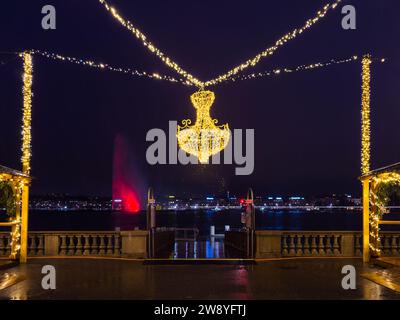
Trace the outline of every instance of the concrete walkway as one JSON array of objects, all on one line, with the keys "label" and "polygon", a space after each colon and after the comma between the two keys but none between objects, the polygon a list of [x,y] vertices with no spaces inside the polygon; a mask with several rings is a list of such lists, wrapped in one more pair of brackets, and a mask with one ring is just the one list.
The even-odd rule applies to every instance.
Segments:
[{"label": "concrete walkway", "polygon": [[[28,264],[0,271],[0,279],[6,272],[9,277],[20,280],[0,291],[0,299],[400,299],[400,294],[376,283],[361,277],[361,273],[380,271],[371,267],[364,267],[360,259],[300,259],[272,261],[249,265],[143,265],[142,262],[126,260],[86,259],[67,259],[30,259]],[[342,277],[341,270],[343,265],[354,265],[357,271],[357,290],[344,290],[341,285]],[[56,269],[56,290],[44,290],[41,286],[42,275],[41,270],[44,265],[53,265]]]}]

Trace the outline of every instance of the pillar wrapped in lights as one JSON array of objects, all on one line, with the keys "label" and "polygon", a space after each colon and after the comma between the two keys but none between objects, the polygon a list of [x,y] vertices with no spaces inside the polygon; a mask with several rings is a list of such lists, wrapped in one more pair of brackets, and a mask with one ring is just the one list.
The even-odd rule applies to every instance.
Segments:
[{"label": "pillar wrapped in lights", "polygon": [[26,52],[22,54],[24,71],[23,76],[23,112],[22,135],[22,155],[21,160],[23,168],[23,172],[29,175],[30,171],[31,145],[31,116],[32,94],[32,57],[30,53]]},{"label": "pillar wrapped in lights", "polygon": [[[31,128],[32,106],[32,79],[33,75],[32,56],[29,52],[22,53],[24,73],[23,74],[23,108],[22,131],[22,155],[21,159],[22,163],[22,170],[28,177],[30,173],[31,147]],[[29,184],[27,183],[22,186],[21,205],[21,220],[20,243],[20,262],[26,263],[27,259],[28,233],[28,214],[29,192]]]},{"label": "pillar wrapped in lights", "polygon": [[370,55],[365,55],[362,60],[362,133],[361,168],[362,174],[367,174],[370,170],[370,82],[371,80],[370,67],[372,60]]},{"label": "pillar wrapped in lights", "polygon": [[177,136],[179,146],[186,152],[197,157],[200,163],[208,163],[209,157],[219,152],[225,148],[229,141],[230,137],[230,132],[228,124],[217,126],[218,120],[210,118],[210,109],[215,99],[214,92],[201,90],[191,95],[191,101],[196,110],[196,116],[197,116],[195,124],[191,126],[191,119],[182,120],[182,126],[178,125]]}]

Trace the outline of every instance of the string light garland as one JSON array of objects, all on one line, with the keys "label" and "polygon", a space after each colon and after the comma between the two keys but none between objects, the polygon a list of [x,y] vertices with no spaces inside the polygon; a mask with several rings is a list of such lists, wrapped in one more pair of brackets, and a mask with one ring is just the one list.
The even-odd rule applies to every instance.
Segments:
[{"label": "string light garland", "polygon": [[[5,182],[13,189],[15,205],[15,208],[21,208],[21,197],[22,191],[25,185],[29,184],[29,181],[27,177],[12,176],[11,174],[0,173],[0,182]],[[20,241],[21,237],[21,225],[20,212],[15,212],[15,216],[11,217],[12,230],[10,233],[10,248],[11,250],[10,255],[10,259],[16,259],[20,253],[21,243]]]},{"label": "string light garland", "polygon": [[219,152],[225,148],[229,141],[230,137],[230,132],[228,124],[217,126],[218,120],[210,118],[210,109],[215,99],[214,93],[210,91],[205,91],[201,90],[191,95],[191,101],[196,110],[196,121],[194,125],[190,126],[192,120],[188,119],[182,121],[182,126],[177,126],[177,137],[180,148],[186,152],[195,156],[199,159],[200,163],[208,163],[209,157]]},{"label": "string light garland", "polygon": [[370,91],[371,71],[370,67],[372,60],[370,55],[365,55],[362,59],[362,118],[362,123],[361,134],[362,138],[361,155],[361,170],[362,174],[367,174],[370,170]]},{"label": "string light garland", "polygon": [[31,132],[32,92],[32,77],[33,73],[32,60],[32,56],[29,52],[25,52],[20,55],[23,59],[23,113],[22,136],[22,154],[21,158],[22,166],[22,170],[25,174],[30,175],[31,144]]},{"label": "string light garland", "polygon": [[146,36],[128,20],[127,20],[120,15],[115,8],[111,6],[104,0],[99,0],[106,10],[111,13],[113,17],[134,34],[137,39],[141,41],[143,45],[152,53],[162,60],[165,64],[194,85],[200,88],[204,88],[213,85],[226,81],[231,77],[245,70],[250,67],[253,67],[261,61],[265,57],[273,55],[276,50],[284,45],[289,41],[294,39],[310,28],[321,19],[324,18],[329,11],[335,9],[342,0],[337,0],[331,4],[327,4],[320,10],[316,14],[313,18],[308,19],[302,27],[297,28],[286,34],[276,41],[274,45],[266,49],[250,59],[221,75],[220,75],[213,79],[203,82],[198,79],[191,74],[181,68],[180,66],[148,40]]},{"label": "string light garland", "polygon": [[294,29],[294,30],[286,34],[276,41],[274,45],[266,49],[252,58],[239,65],[228,71],[224,74],[220,75],[215,78],[204,83],[204,87],[216,84],[227,80],[231,77],[245,70],[250,67],[253,67],[259,63],[265,57],[273,55],[277,49],[281,47],[289,41],[294,39],[305,31],[309,29],[321,19],[325,17],[329,10],[335,9],[342,0],[336,0],[334,3],[325,5],[322,10],[319,10],[315,16],[307,21],[302,27]]},{"label": "string light garland", "polygon": [[68,62],[79,65],[115,72],[141,77],[146,77],[152,79],[167,81],[175,83],[179,82],[185,85],[193,85],[186,80],[182,79],[177,79],[173,77],[165,75],[161,75],[157,73],[149,73],[144,71],[140,71],[128,68],[114,67],[109,65],[105,63],[95,62],[92,60],[87,60],[63,55],[44,51],[36,50],[30,50],[29,53],[38,55],[47,58],[64,62]]},{"label": "string light garland", "polygon": [[236,81],[250,80],[259,78],[263,77],[274,76],[280,75],[284,73],[291,73],[304,71],[327,67],[334,65],[349,63],[356,61],[360,58],[356,55],[349,58],[343,59],[332,59],[327,62],[321,62],[313,63],[306,65],[301,65],[296,67],[290,68],[286,67],[273,69],[273,70],[255,73],[233,77],[229,78],[229,81],[235,82]]},{"label": "string light garland", "polygon": [[391,172],[376,176],[371,179],[370,199],[370,203],[372,210],[370,210],[370,244],[369,246],[372,252],[373,256],[379,256],[381,251],[380,246],[380,239],[379,235],[380,227],[380,222],[384,214],[389,212],[386,207],[389,200],[389,198],[378,193],[379,188],[385,185],[394,185],[398,187],[400,186],[400,174],[396,172]]},{"label": "string light garland", "polygon": [[[144,71],[139,71],[135,69],[115,67],[105,63],[95,62],[89,59],[87,60],[79,58],[38,50],[29,50],[28,52],[34,55],[38,55],[50,59],[63,62],[69,62],[75,64],[108,71],[117,72],[134,76],[145,77],[152,79],[168,81],[175,83],[180,83],[186,86],[195,86],[188,81],[181,78],[177,79],[173,77],[156,73],[152,73]],[[355,55],[345,59],[333,58],[326,62],[318,62],[309,64],[305,64],[294,67],[278,67],[271,70],[232,77],[226,80],[232,82],[250,80],[264,77],[282,75],[280,74],[299,72],[332,66],[333,65],[349,63],[359,60],[359,56]],[[384,62],[387,60],[383,58],[381,59],[373,59],[376,61]]]},{"label": "string light garland", "polygon": [[13,259],[17,259],[18,256],[20,251],[21,246],[20,241],[21,236],[20,229],[21,223],[20,219],[18,220],[14,220],[13,223],[15,223],[15,224],[11,233],[10,232],[11,239],[10,243],[11,251],[10,258]]},{"label": "string light garland", "polygon": [[115,8],[111,7],[105,0],[99,0],[100,3],[103,4],[107,11],[109,11],[115,19],[119,21],[120,23],[134,34],[136,38],[140,40],[145,47],[163,61],[165,65],[172,69],[189,82],[198,87],[202,87],[203,83],[188,72],[183,69],[175,62],[149,41],[145,35],[129,21],[125,19],[117,12]]}]

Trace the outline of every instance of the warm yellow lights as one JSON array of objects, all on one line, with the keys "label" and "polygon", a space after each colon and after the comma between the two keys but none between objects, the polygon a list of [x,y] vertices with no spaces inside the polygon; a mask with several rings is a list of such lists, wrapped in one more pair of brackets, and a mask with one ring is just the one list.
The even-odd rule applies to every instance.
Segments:
[{"label": "warm yellow lights", "polygon": [[276,68],[270,71],[267,71],[231,77],[227,80],[234,82],[240,80],[240,81],[245,80],[249,80],[258,78],[271,76],[278,75],[285,73],[291,73],[312,70],[320,68],[327,67],[334,65],[341,64],[350,63],[358,60],[360,58],[357,56],[353,56],[346,59],[332,59],[327,62],[319,62],[306,65],[301,65],[296,67],[290,68],[285,67],[281,68]]},{"label": "warm yellow lights", "polygon": [[192,120],[188,119],[182,121],[183,126],[178,126],[177,138],[180,148],[186,152],[197,157],[200,163],[208,163],[208,158],[219,152],[225,148],[229,141],[230,137],[230,131],[227,123],[217,127],[218,120],[210,118],[210,109],[215,99],[214,93],[210,91],[203,91],[201,90],[191,95],[191,101],[196,110],[196,121],[194,125],[190,126]]},{"label": "warm yellow lights", "polygon": [[164,64],[171,68],[176,72],[187,80],[187,82],[192,84],[198,87],[202,87],[203,83],[192,75],[186,71],[182,69],[179,65],[166,55],[147,39],[147,37],[138,29],[134,27],[130,21],[126,20],[117,12],[115,8],[111,7],[105,0],[99,0],[100,3],[103,4],[107,11],[109,11],[115,19],[119,21],[122,25],[132,32],[135,37],[142,42],[143,46],[147,48],[152,54],[154,54],[164,62]]},{"label": "warm yellow lights", "polygon": [[44,51],[36,50],[30,50],[29,52],[32,54],[36,54],[47,58],[59,61],[68,62],[79,65],[88,66],[86,67],[101,69],[125,74],[140,77],[146,77],[151,79],[162,80],[177,83],[179,82],[188,85],[187,81],[183,79],[177,79],[171,76],[161,75],[157,73],[153,73],[127,68],[114,67],[104,63],[100,63],[89,60],[81,59]]},{"label": "warm yellow lights", "polygon": [[379,256],[381,251],[379,247],[380,243],[379,230],[380,232],[379,223],[381,219],[382,221],[383,214],[388,213],[387,206],[389,199],[388,195],[379,192],[379,188],[385,188],[385,185],[400,186],[400,174],[395,172],[391,172],[376,176],[371,179],[370,198],[370,202],[371,207],[370,214],[370,248],[373,256]]},{"label": "warm yellow lights", "polygon": [[20,217],[21,201],[21,195],[25,186],[29,184],[29,178],[24,176],[20,176],[14,175],[7,173],[0,173],[0,182],[6,183],[12,188],[13,192],[13,200],[15,204],[15,211],[10,213],[10,222],[3,223],[3,226],[9,226],[12,230],[10,234],[10,249],[11,247],[10,259],[17,259],[19,255],[21,247],[21,221]]},{"label": "warm yellow lights", "polygon": [[30,171],[31,147],[31,117],[32,95],[32,57],[30,53],[25,52],[21,55],[23,59],[23,71],[24,69],[23,78],[23,113],[22,136],[22,156],[21,158],[23,170],[22,170],[25,174],[29,175]]},{"label": "warm yellow lights", "polygon": [[[370,143],[371,135],[370,131],[371,127],[370,112],[370,93],[371,71],[370,67],[372,62],[371,55],[365,55],[362,59],[362,93],[361,128],[361,173],[364,175],[370,172]],[[378,178],[374,178],[373,182],[370,189],[370,200],[371,210],[369,210],[369,223],[370,235],[369,247],[373,256],[378,256],[380,252],[379,245],[379,222],[381,214],[384,212],[379,199],[375,193],[377,185],[384,181],[379,181]],[[383,58],[380,62],[384,62]]]},{"label": "warm yellow lights", "polygon": [[149,41],[145,35],[129,21],[125,19],[118,13],[116,9],[112,7],[104,0],[99,0],[100,3],[103,4],[107,11],[109,11],[116,20],[133,33],[136,38],[141,41],[144,46],[152,53],[162,60],[165,64],[187,80],[187,82],[196,86],[202,88],[217,84],[225,81],[250,67],[253,67],[261,61],[265,57],[273,55],[277,49],[281,47],[289,41],[294,39],[315,24],[321,19],[325,17],[329,10],[335,9],[342,0],[337,0],[331,4],[325,5],[322,9],[318,11],[314,17],[306,21],[304,25],[286,34],[276,41],[274,45],[266,49],[252,58],[237,66],[223,74],[218,76],[215,78],[205,82],[203,82],[196,78],[191,74],[184,70],[175,62],[167,56],[153,44]]},{"label": "warm yellow lights", "polygon": [[17,259],[20,251],[21,246],[20,243],[20,238],[21,236],[20,231],[21,221],[19,220],[14,220],[12,223],[14,224],[12,228],[10,245],[11,249],[10,259]]},{"label": "warm yellow lights", "polygon": [[286,34],[276,41],[274,45],[266,49],[252,58],[239,65],[225,73],[215,78],[204,83],[204,87],[216,84],[227,80],[231,77],[241,72],[250,67],[253,67],[261,61],[265,57],[273,55],[277,49],[281,47],[289,41],[294,39],[305,31],[311,27],[321,19],[325,17],[329,10],[335,9],[342,0],[336,0],[334,3],[325,5],[322,10],[318,11],[316,15],[312,18],[306,21],[306,22],[302,27],[294,29],[294,30]]},{"label": "warm yellow lights", "polygon": [[370,88],[371,74],[370,67],[372,60],[370,55],[365,55],[362,60],[362,128],[361,132],[362,136],[361,157],[361,170],[362,174],[367,174],[370,170]]}]

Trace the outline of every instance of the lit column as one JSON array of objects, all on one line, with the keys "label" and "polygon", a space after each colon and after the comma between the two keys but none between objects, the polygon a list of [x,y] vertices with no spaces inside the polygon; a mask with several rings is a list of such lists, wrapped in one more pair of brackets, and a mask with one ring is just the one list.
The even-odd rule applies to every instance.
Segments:
[{"label": "lit column", "polygon": [[365,263],[369,261],[369,251],[370,239],[369,228],[370,210],[369,206],[370,198],[370,182],[368,178],[367,178],[362,181],[363,189],[363,252],[363,262]]},{"label": "lit column", "polygon": [[363,175],[370,171],[370,83],[371,79],[370,66],[372,62],[370,55],[365,55],[362,60],[362,128],[361,132],[362,136],[361,147],[361,171]]},{"label": "lit column", "polygon": [[[23,107],[22,140],[22,155],[21,159],[22,165],[22,170],[25,174],[30,175],[31,145],[31,117],[32,95],[32,57],[30,53],[25,52],[22,54],[24,71],[23,78]],[[20,262],[24,264],[27,260],[28,230],[28,216],[29,194],[29,182],[25,182],[22,188],[21,221],[21,241]]]},{"label": "lit column", "polygon": [[21,227],[21,235],[20,262],[22,263],[26,263],[27,259],[28,233],[28,215],[29,193],[29,185],[25,184],[23,188],[22,195],[22,206]]}]

